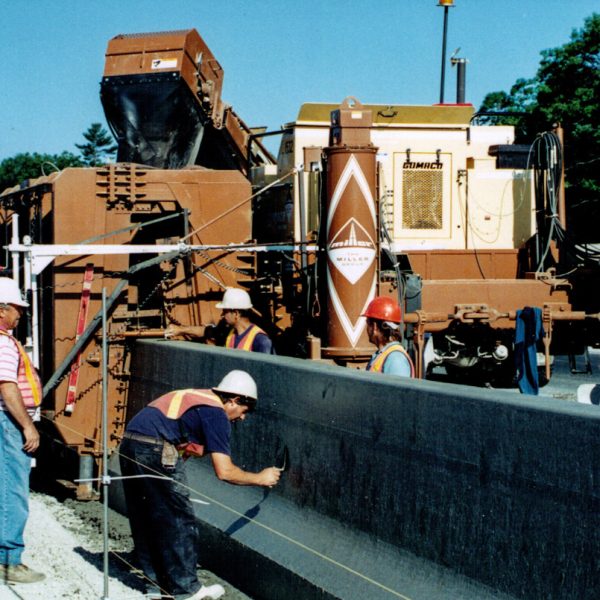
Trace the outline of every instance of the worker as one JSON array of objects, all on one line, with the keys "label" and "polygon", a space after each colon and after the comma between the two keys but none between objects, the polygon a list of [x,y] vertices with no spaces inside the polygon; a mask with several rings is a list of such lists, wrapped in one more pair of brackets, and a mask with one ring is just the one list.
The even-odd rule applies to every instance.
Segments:
[{"label": "worker", "polygon": [[[244,290],[232,287],[226,289],[222,301],[215,306],[222,310],[222,319],[230,329],[225,342],[225,347],[269,354],[274,354],[273,344],[267,334],[259,327],[251,322],[253,307],[249,294]],[[205,336],[206,328],[202,326],[180,326],[170,325],[165,331],[165,337],[182,336],[189,338],[200,338]]]},{"label": "worker", "polygon": [[377,350],[373,355],[366,368],[367,370],[408,377],[414,377],[415,372],[412,360],[402,345],[402,331],[401,327],[402,313],[399,304],[390,297],[378,296],[371,301],[362,316],[367,317],[367,330],[369,341],[377,346]]},{"label": "worker", "polygon": [[30,568],[22,563],[24,544],[23,534],[28,517],[29,483],[32,455],[39,447],[40,437],[33,421],[39,420],[42,391],[40,380],[25,350],[12,334],[25,308],[29,306],[22,298],[17,282],[11,278],[1,277],[0,282],[0,572],[0,583],[35,583],[45,579],[45,575]]},{"label": "worker", "polygon": [[[257,401],[257,387],[253,378],[244,371],[232,370],[212,389],[188,389],[173,391],[159,397],[137,413],[127,426],[120,449],[120,463],[123,476],[135,478],[124,480],[125,496],[136,554],[145,576],[159,586],[159,591],[168,593],[177,599],[198,600],[205,598],[216,599],[225,594],[221,585],[204,586],[198,579],[196,569],[198,561],[197,526],[186,483],[185,462],[187,457],[209,454],[215,473],[219,479],[232,484],[274,487],[280,478],[280,468],[268,467],[257,473],[242,470],[233,463],[230,454],[231,422],[241,421],[255,409]],[[156,479],[157,474],[171,479]],[[139,478],[151,474],[153,478]]]}]

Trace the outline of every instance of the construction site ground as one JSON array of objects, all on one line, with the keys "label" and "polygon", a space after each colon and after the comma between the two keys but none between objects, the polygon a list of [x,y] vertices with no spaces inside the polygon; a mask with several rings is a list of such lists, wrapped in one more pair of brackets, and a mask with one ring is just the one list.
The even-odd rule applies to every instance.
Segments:
[{"label": "construction site ground", "polygon": [[[103,505],[99,502],[82,502],[41,492],[32,492],[30,500],[30,515],[25,534],[26,550],[22,561],[32,568],[46,574],[45,581],[33,584],[0,585],[0,600],[96,600],[107,597],[111,600],[135,600],[144,598],[144,581],[129,565],[132,559],[132,544],[127,519],[110,509],[109,516],[109,535],[110,545],[108,595],[104,596],[103,551],[103,537],[102,533]],[[208,571],[200,571],[201,578],[209,583],[220,582],[227,589],[225,598],[233,600],[248,600],[248,596],[240,592]]]}]

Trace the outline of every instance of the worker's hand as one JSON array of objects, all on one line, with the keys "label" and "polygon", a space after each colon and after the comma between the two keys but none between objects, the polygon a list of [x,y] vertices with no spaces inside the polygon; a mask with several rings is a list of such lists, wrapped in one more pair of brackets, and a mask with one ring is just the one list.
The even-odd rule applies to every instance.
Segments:
[{"label": "worker's hand", "polygon": [[175,337],[181,334],[181,327],[174,325],[170,324],[164,331],[164,337],[168,339],[168,338]]},{"label": "worker's hand", "polygon": [[259,479],[259,485],[270,488],[277,484],[280,478],[281,474],[281,470],[276,467],[270,467],[264,469],[258,473]]},{"label": "worker's hand", "polygon": [[33,423],[26,426],[23,430],[23,434],[25,438],[25,442],[22,449],[29,453],[33,453],[39,446],[40,438],[39,433]]}]

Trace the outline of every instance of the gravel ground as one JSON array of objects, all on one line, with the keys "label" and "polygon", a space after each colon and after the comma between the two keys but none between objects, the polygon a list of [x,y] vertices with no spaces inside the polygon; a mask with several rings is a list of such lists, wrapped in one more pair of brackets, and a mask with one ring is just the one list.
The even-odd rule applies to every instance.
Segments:
[{"label": "gravel ground", "polygon": [[[91,600],[106,599],[115,600],[144,599],[144,579],[130,567],[132,547],[127,519],[114,511],[109,511],[109,567],[108,594],[104,596],[103,551],[102,518],[104,508],[100,502],[80,502],[69,499],[61,501],[50,495],[32,492],[30,499],[30,516],[25,533],[26,548],[23,559],[25,564],[46,574],[46,580],[36,584],[0,585],[0,600]],[[220,582],[226,589],[225,600],[250,600],[250,598],[207,571],[198,571],[206,583]]]}]

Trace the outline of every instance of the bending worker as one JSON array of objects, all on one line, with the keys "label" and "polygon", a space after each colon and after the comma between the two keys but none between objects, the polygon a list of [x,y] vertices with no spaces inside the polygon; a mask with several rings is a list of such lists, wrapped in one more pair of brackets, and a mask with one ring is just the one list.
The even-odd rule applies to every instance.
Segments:
[{"label": "bending worker", "polygon": [[[272,342],[266,333],[251,321],[253,306],[249,295],[246,291],[239,288],[226,288],[222,301],[215,306],[222,310],[222,319],[231,329],[225,341],[225,347],[269,354],[274,354]],[[170,325],[165,331],[165,337],[171,337],[180,335],[191,338],[197,338],[205,336],[205,326],[180,326]]]},{"label": "bending worker", "polygon": [[39,407],[42,397],[42,387],[38,376],[21,344],[13,337],[12,332],[16,327],[25,308],[29,306],[22,298],[17,282],[3,276],[0,280],[0,570],[0,583],[34,583],[44,580],[46,576],[24,565],[21,560],[24,549],[24,531],[28,517],[29,479],[31,464],[31,454],[37,450],[41,438],[33,422],[40,419]]},{"label": "bending worker", "polygon": [[[157,597],[166,592],[179,600],[219,599],[225,592],[221,585],[204,586],[197,578],[198,552],[198,530],[187,486],[185,463],[187,457],[209,454],[217,478],[232,484],[274,487],[280,478],[280,469],[271,466],[257,473],[242,470],[233,463],[230,454],[231,423],[244,420],[247,414],[255,409],[257,401],[256,383],[248,373],[238,370],[230,371],[213,389],[185,389],[167,393],[144,407],[128,424],[120,449],[120,461],[122,474],[133,478],[123,480],[128,513],[137,558],[146,577],[158,586]],[[169,480],[157,478],[139,477],[141,475],[167,476]]]},{"label": "bending worker", "polygon": [[408,377],[414,377],[415,373],[413,362],[402,345],[402,331],[401,327],[402,317],[401,309],[397,302],[388,297],[380,296],[374,298],[369,304],[362,316],[367,317],[367,330],[369,341],[377,346],[377,350],[373,355],[365,370]]}]

